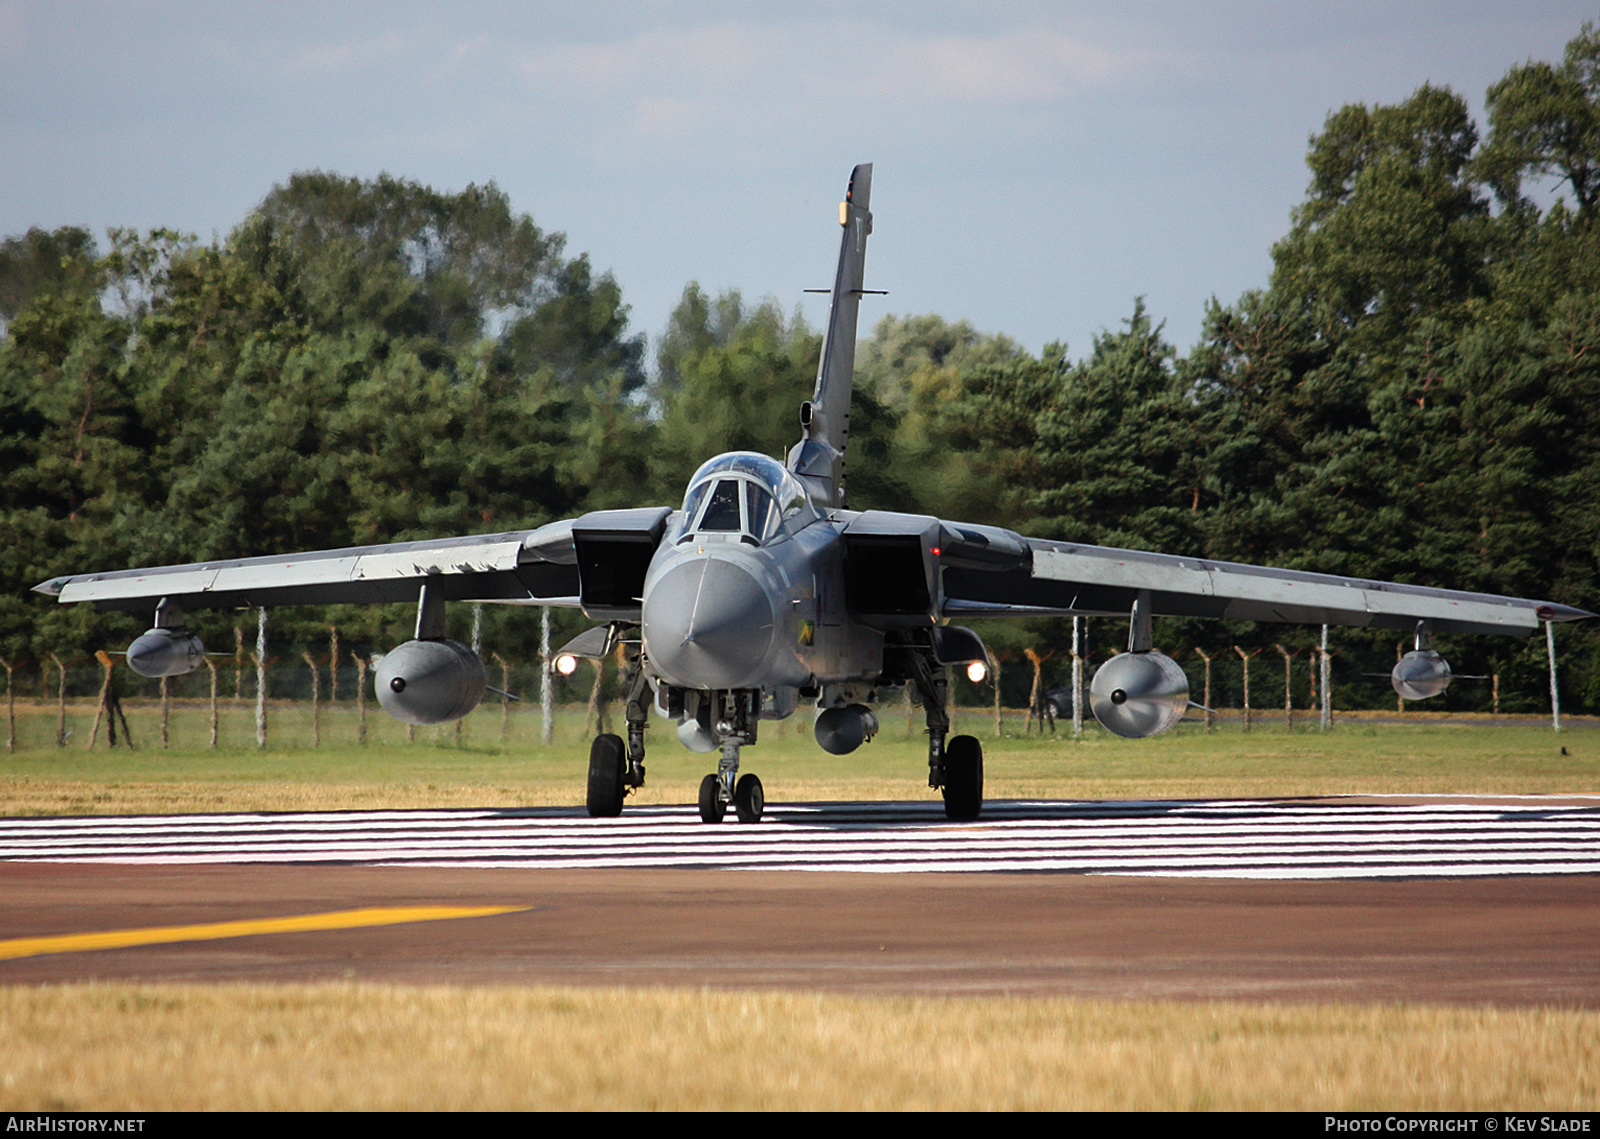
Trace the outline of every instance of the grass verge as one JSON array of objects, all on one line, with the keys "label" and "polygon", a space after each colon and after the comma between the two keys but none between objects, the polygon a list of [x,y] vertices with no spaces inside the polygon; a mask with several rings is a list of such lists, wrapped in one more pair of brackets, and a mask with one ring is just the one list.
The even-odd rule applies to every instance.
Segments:
[{"label": "grass verge", "polygon": [[354,984],[260,986],[92,985],[0,990],[0,1109],[75,1111],[409,1109],[730,1109],[1318,1110],[1593,1111],[1600,1101],[1600,1013],[1551,1010],[1372,1006],[1267,1006],[1033,999],[882,998],[754,992],[389,987]]},{"label": "grass verge", "polygon": [[[136,749],[33,746],[0,756],[0,811],[12,816],[433,807],[582,806],[589,740],[579,711],[563,713],[553,743],[540,743],[535,723],[512,724],[502,739],[498,718],[469,720],[464,728],[426,729],[407,740],[403,729],[356,744],[351,717],[324,714],[322,746],[311,748],[304,709],[284,708],[275,713],[279,741],[264,748],[235,744],[213,749],[179,737],[166,749],[146,743]],[[970,715],[960,729],[975,733],[985,746],[986,794],[991,798],[1150,799],[1381,794],[1533,794],[1600,790],[1600,734],[1590,729],[1554,733],[1546,726],[1418,719],[1402,725],[1343,719],[1331,732],[1259,723],[1246,734],[1235,721],[1210,732],[1190,724],[1152,740],[1121,740],[1093,727],[1077,742],[1066,735],[995,737],[990,718]],[[769,802],[927,798],[925,738],[889,717],[880,736],[851,756],[828,756],[812,742],[808,722],[765,724],[759,744],[745,751],[744,767],[761,775]],[[684,751],[667,726],[656,722],[648,736],[648,784],[632,802],[691,803],[713,758]]]}]

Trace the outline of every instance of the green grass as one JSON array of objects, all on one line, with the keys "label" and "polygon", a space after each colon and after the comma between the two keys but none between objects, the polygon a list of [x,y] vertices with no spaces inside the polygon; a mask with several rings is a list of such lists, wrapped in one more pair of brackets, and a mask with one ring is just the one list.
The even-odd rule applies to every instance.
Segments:
[{"label": "green grass", "polygon": [[[88,749],[93,706],[69,705],[67,746],[56,747],[57,709],[42,702],[18,706],[16,752],[0,753],[0,810],[13,815],[360,807],[581,805],[590,733],[581,707],[560,710],[551,744],[542,743],[538,709],[520,709],[503,718],[497,705],[480,709],[461,724],[411,731],[368,706],[366,743],[357,743],[358,719],[354,706],[323,707],[313,742],[312,714],[303,703],[269,706],[267,747],[256,747],[254,707],[224,703],[219,713],[221,747],[209,748],[210,716],[205,702],[174,704],[168,720],[169,747],[161,747],[158,705],[129,705],[135,748],[109,748],[103,728],[94,751]],[[1091,725],[1082,737],[1023,735],[1020,716],[1008,715],[1005,737],[995,737],[992,713],[962,712],[956,728],[984,742],[988,798],[1117,799],[1364,794],[1600,792],[1600,733],[1577,726],[1558,734],[1538,720],[1510,727],[1467,719],[1445,722],[1418,716],[1401,725],[1344,717],[1325,733],[1308,717],[1291,732],[1277,720],[1258,720],[1248,734],[1237,720],[1222,721],[1213,732],[1189,723],[1160,738],[1120,740]],[[926,798],[926,742],[920,724],[895,707],[884,715],[881,735],[851,756],[830,756],[813,743],[808,715],[763,725],[760,742],[744,752],[744,767],[761,775],[770,801]],[[690,802],[714,759],[683,750],[669,722],[654,720],[648,738],[648,782],[637,802]]]}]

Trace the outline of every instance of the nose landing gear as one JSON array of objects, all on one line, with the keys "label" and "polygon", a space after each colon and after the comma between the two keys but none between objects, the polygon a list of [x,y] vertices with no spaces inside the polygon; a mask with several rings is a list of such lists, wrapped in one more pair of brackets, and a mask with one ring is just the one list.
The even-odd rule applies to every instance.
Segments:
[{"label": "nose landing gear", "polygon": [[755,743],[761,698],[759,689],[716,692],[717,711],[715,730],[722,752],[717,772],[705,776],[699,790],[699,810],[703,823],[721,823],[729,804],[733,806],[740,822],[749,824],[759,822],[764,811],[764,793],[760,780],[752,774],[739,775],[740,750],[743,745]]},{"label": "nose landing gear", "polygon": [[730,800],[740,823],[759,823],[764,811],[764,791],[760,780],[753,774],[745,774],[738,779],[731,797],[727,796],[721,773],[709,773],[702,780],[699,792],[699,811],[703,822],[713,824],[722,822]]}]

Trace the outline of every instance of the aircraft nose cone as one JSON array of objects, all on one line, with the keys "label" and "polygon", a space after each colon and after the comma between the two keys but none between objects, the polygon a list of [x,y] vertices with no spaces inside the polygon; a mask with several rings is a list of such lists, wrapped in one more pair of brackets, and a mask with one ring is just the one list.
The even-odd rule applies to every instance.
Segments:
[{"label": "aircraft nose cone", "polygon": [[761,581],[748,569],[730,560],[702,557],[671,567],[652,587],[643,605],[643,636],[647,652],[659,673],[676,685],[700,688],[758,688],[776,629],[773,600]]}]

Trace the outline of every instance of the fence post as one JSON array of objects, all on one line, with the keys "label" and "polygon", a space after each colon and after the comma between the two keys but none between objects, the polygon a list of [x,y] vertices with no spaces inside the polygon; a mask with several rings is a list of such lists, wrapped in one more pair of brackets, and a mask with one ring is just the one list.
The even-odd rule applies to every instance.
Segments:
[{"label": "fence post", "polygon": [[597,735],[603,732],[600,710],[602,687],[606,657],[600,657],[592,661],[595,669],[595,676],[587,707],[587,723],[593,725],[593,730]]},{"label": "fence post", "polygon": [[1321,693],[1321,730],[1326,731],[1331,727],[1331,702],[1329,654],[1328,645],[1328,625],[1323,624],[1321,634],[1320,659]]},{"label": "fence post", "polygon": [[48,654],[58,669],[58,718],[57,747],[66,747],[66,672],[65,667],[58,656],[53,651]]},{"label": "fence post", "polygon": [[310,670],[312,681],[313,721],[313,748],[320,748],[320,683],[319,672],[315,661],[310,651],[305,651],[302,655]]},{"label": "fence post", "polygon": [[1026,648],[1023,653],[1033,668],[1033,679],[1027,716],[1025,720],[1025,736],[1037,715],[1041,737],[1044,733],[1047,722],[1051,735],[1055,734],[1055,719],[1051,705],[1043,698],[1042,681],[1042,664],[1053,656],[1053,652],[1042,655],[1032,648]]},{"label": "fence post", "polygon": [[1001,709],[1001,697],[1000,678],[1001,666],[999,658],[985,648],[986,653],[991,671],[991,678],[994,690],[994,734],[997,739],[1003,737]]},{"label": "fence post", "polygon": [[340,640],[337,626],[330,626],[330,706],[337,706],[338,676],[340,657]]},{"label": "fence post", "polygon": [[12,662],[0,657],[0,665],[6,670],[6,690],[8,718],[7,752],[15,752],[15,726],[13,680],[13,673],[15,666]]},{"label": "fence post", "polygon": [[541,638],[539,659],[541,719],[541,742],[547,745],[553,740],[553,695],[550,654],[550,610],[548,606],[541,609]]},{"label": "fence post", "polygon": [[266,689],[266,634],[267,614],[264,606],[258,610],[257,648],[254,657],[257,673],[256,718],[258,748],[265,748],[267,739]]},{"label": "fence post", "polygon": [[209,747],[214,750],[218,745],[218,671],[214,661],[207,657],[205,663],[209,671],[210,691],[209,710],[210,716]]},{"label": "fence post", "polygon": [[1559,697],[1556,654],[1552,621],[1546,621],[1547,646],[1549,665],[1549,680],[1553,730],[1557,732],[1561,731]]},{"label": "fence post", "polygon": [[358,728],[357,741],[359,745],[365,745],[367,732],[366,717],[366,696],[367,690],[366,675],[370,662],[370,657],[364,658],[358,654],[352,653],[358,672],[358,691],[357,695],[358,715]]},{"label": "fence post", "polygon": [[1082,671],[1083,661],[1080,651],[1080,617],[1075,616],[1071,619],[1073,623],[1072,648],[1072,689],[1073,733],[1074,739],[1081,739],[1083,726],[1082,713]]},{"label": "fence post", "polygon": [[502,713],[502,717],[500,737],[503,743],[509,739],[509,672],[508,667],[502,656],[497,652],[491,655],[491,659],[499,665],[501,678],[500,693],[500,702]]},{"label": "fence post", "polygon": [[[87,749],[92,751],[96,745],[101,721],[109,707],[108,700],[112,679],[113,663],[109,655],[103,650],[98,650],[95,655],[104,668],[104,675]],[[115,735],[115,721],[113,717],[109,726],[109,733],[114,747]]]},{"label": "fence post", "polygon": [[1286,651],[1281,644],[1274,644],[1276,648],[1284,658],[1285,668],[1285,703],[1286,725],[1287,729],[1292,732],[1293,725],[1292,714],[1292,690],[1291,657],[1297,654]]},{"label": "fence post", "polygon": [[1244,731],[1248,732],[1251,728],[1251,710],[1249,690],[1249,665],[1250,659],[1261,652],[1259,648],[1247,654],[1243,649],[1235,644],[1234,649],[1243,661],[1243,697]]},{"label": "fence post", "polygon": [[1214,715],[1212,707],[1211,686],[1211,669],[1213,657],[1197,646],[1194,651],[1201,656],[1204,662],[1204,721],[1207,732],[1212,731]]}]

